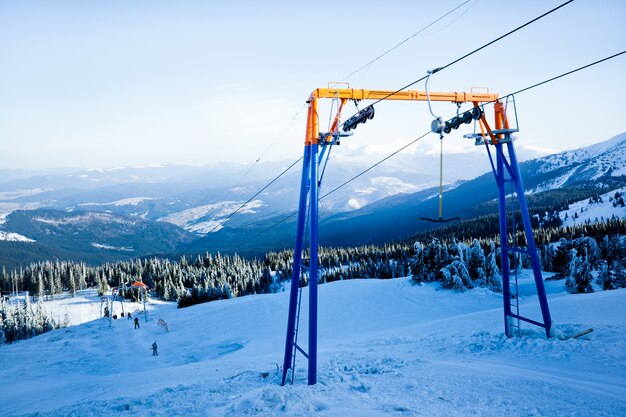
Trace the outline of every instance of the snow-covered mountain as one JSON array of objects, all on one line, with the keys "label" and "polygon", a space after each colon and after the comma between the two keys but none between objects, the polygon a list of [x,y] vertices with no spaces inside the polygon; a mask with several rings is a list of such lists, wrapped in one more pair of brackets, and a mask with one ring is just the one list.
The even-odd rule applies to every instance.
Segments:
[{"label": "snow-covered mountain", "polygon": [[[119,167],[103,169],[69,170],[36,170],[29,176],[25,170],[0,170],[0,216],[19,209],[50,208],[69,211],[76,210],[105,211],[127,216],[137,216],[145,219],[169,221],[197,234],[212,230],[228,216],[227,209],[234,210],[293,162],[291,161],[246,164],[228,163],[215,163],[200,167],[159,164],[149,166]],[[399,194],[413,193],[434,186],[438,183],[438,155],[425,148],[405,151],[326,198],[324,202],[326,210],[345,211],[359,209],[379,200]],[[243,217],[258,219],[292,211],[297,206],[300,169],[299,164],[259,196],[252,207],[242,211]],[[324,180],[324,190],[334,189],[388,154],[382,150],[373,151],[346,148],[335,152],[330,160]],[[470,179],[488,169],[488,164],[483,154],[471,149],[450,152],[445,159],[446,183]],[[202,218],[188,219],[202,211],[206,212]],[[528,151],[525,157],[536,156],[536,152]],[[221,207],[215,211],[209,207]]]},{"label": "snow-covered mountain", "polygon": [[[306,386],[306,362],[299,356],[294,385],[280,386],[289,293],[248,296],[178,309],[172,304],[150,303],[147,323],[140,313],[141,327],[135,330],[132,321],[99,319],[100,297],[85,295],[56,302],[57,319],[66,315],[77,325],[0,347],[0,416],[78,416],[288,416],[292,417],[381,416],[580,416],[591,417],[626,415],[626,289],[574,295],[565,292],[563,281],[546,281],[555,337],[547,339],[541,330],[522,323],[522,337],[506,338],[503,334],[501,295],[479,288],[460,293],[441,289],[438,284],[412,285],[408,278],[386,280],[357,280],[339,281],[319,286],[318,384]],[[540,309],[527,271],[520,276],[520,310],[531,316]],[[307,315],[302,313],[299,342],[306,347]],[[141,313],[141,304],[125,305],[126,311]],[[594,332],[576,339],[566,338],[589,328]],[[152,356],[151,344],[158,342],[158,356]],[[308,295],[304,291],[302,311],[307,311]],[[165,320],[169,331],[157,323]],[[114,313],[121,311],[116,303]]]},{"label": "snow-covered mountain", "polygon": [[35,242],[35,240],[31,239],[28,238],[17,233],[8,232],[0,231],[0,241],[4,241],[25,242]]},{"label": "snow-covered mountain", "polygon": [[159,220],[171,223],[184,228],[186,230],[200,234],[205,234],[220,230],[231,214],[239,209],[238,213],[244,214],[255,214],[265,204],[260,200],[254,200],[244,205],[245,202],[227,201],[196,207],[171,214],[163,217]]},{"label": "snow-covered mountain", "polygon": [[[626,177],[623,173],[625,164],[626,134],[622,134],[605,142],[576,150],[564,152],[520,163],[520,169],[531,206],[544,209],[589,198],[626,185]],[[320,241],[323,245],[333,246],[369,244],[381,244],[403,239],[442,225],[419,220],[423,217],[434,218],[438,212],[438,194],[436,189],[425,189],[414,193],[398,194],[381,199],[357,209],[349,211],[330,210],[322,203],[321,210]],[[284,216],[278,216],[256,224],[225,228],[204,240],[205,249],[226,252],[232,250],[243,251],[248,250],[250,254],[257,254],[267,250],[291,246],[294,236],[294,220],[281,223],[273,228]],[[444,195],[444,217],[457,217],[470,221],[474,218],[490,214],[497,215],[497,189],[492,172],[487,173],[471,180],[448,186]],[[272,232],[251,244],[245,243],[252,237],[271,227]],[[498,233],[496,227],[489,233]]]},{"label": "snow-covered mountain", "polygon": [[78,211],[69,212],[49,209],[17,210],[8,215],[1,227],[9,231],[0,231],[0,259],[5,266],[12,267],[40,260],[49,260],[55,258],[98,263],[157,253],[168,253],[181,249],[195,239],[194,235],[170,223],[151,221],[135,217],[128,217],[106,212]]},{"label": "snow-covered mountain", "polygon": [[[293,219],[274,227],[276,223],[296,210],[301,169],[297,166],[269,187],[235,215],[230,215],[275,176],[291,165],[290,160],[259,165],[219,164],[202,167],[179,167],[170,165],[92,170],[22,178],[0,183],[0,221],[13,211],[49,208],[63,212],[93,212],[108,213],[149,222],[170,223],[198,236],[213,231],[196,249],[229,252],[264,230],[271,228],[272,234],[254,243],[252,255],[293,245]],[[416,150],[400,154],[353,181],[349,182],[355,175],[372,165],[359,162],[359,155],[349,149],[343,154],[333,155],[325,171],[321,196],[347,182],[346,186],[322,198],[320,210],[323,224],[321,229],[322,244],[345,245],[389,242],[412,235],[433,226],[419,221],[419,217],[433,217],[437,212],[436,190],[432,189],[438,184],[438,155],[428,154],[422,155]],[[602,192],[625,185],[626,133],[605,142],[580,149],[527,161],[520,164],[526,190],[533,195],[542,195],[545,191],[560,190],[562,194],[572,187],[602,188]],[[444,203],[446,217],[458,216],[465,219],[487,213],[482,207],[497,197],[492,174],[483,148],[446,155],[444,171],[447,182]],[[0,229],[8,239],[10,233],[37,240],[26,231],[14,229],[10,224],[0,224]],[[136,245],[120,242],[95,242],[93,248],[130,248]],[[453,177],[454,172],[487,173],[476,178]],[[377,160],[381,154],[369,153],[366,159]]]},{"label": "snow-covered mountain", "polygon": [[607,141],[582,148],[551,155],[538,159],[537,174],[554,174],[554,176],[533,188],[533,191],[537,192],[561,187],[582,182],[594,182],[599,185],[603,185],[602,181],[614,177],[621,177],[626,176],[626,133],[622,133]]},{"label": "snow-covered mountain", "polygon": [[[588,146],[583,148],[558,153],[541,158],[543,165],[542,171],[546,172],[553,171],[558,168],[566,167],[579,164],[586,164],[594,168],[594,175],[610,174],[615,176],[626,175],[626,133],[622,133],[606,141]],[[613,172],[614,167],[618,171]],[[589,169],[584,170],[589,172]]]},{"label": "snow-covered mountain", "polygon": [[626,206],[624,202],[626,195],[626,187],[622,187],[591,198],[582,200],[569,204],[568,209],[559,212],[559,216],[562,220],[564,226],[571,226],[583,224],[600,220],[605,220],[613,218],[626,218]]}]

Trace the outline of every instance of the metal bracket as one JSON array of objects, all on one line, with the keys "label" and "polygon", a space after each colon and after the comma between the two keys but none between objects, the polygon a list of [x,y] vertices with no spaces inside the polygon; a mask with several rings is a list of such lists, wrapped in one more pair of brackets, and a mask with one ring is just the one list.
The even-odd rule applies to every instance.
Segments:
[{"label": "metal bracket", "polygon": [[[464,134],[463,137],[469,139],[475,139],[475,146],[481,146],[486,143],[493,145],[490,136],[486,133],[484,134],[480,133]],[[504,143],[511,142],[517,140],[517,137],[512,136],[509,134],[519,132],[519,129],[497,129],[491,131],[495,135],[503,134],[506,136],[498,140],[498,143]]]},{"label": "metal bracket", "polygon": [[342,132],[336,131],[338,132],[320,132],[319,137],[319,146],[336,145],[340,145],[340,138],[345,137],[353,136],[353,132]]}]

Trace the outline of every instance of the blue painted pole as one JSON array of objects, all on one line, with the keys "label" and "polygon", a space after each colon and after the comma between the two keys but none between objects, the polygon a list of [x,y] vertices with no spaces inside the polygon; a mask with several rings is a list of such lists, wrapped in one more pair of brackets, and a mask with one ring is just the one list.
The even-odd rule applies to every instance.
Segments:
[{"label": "blue painted pole", "polygon": [[293,359],[293,342],[295,334],[295,325],[300,274],[301,267],[302,249],[304,238],[304,227],[306,216],[306,203],[310,185],[309,178],[310,150],[310,146],[305,146],[304,152],[300,191],[296,236],[293,260],[294,258],[292,277],[290,289],[289,308],[287,329],[283,370],[282,385],[285,384],[287,373],[291,366]]},{"label": "blue painted pole", "polygon": [[532,226],[530,220],[529,212],[525,196],[525,192],[521,177],[514,147],[512,142],[508,142],[507,145],[511,167],[517,180],[515,183],[527,243],[530,258],[534,276],[544,324],[548,339],[550,337],[551,319],[546,293],[541,271],[541,267],[532,231]]},{"label": "blue painted pole", "polygon": [[312,144],[310,155],[310,168],[311,172],[310,177],[311,184],[310,193],[310,252],[309,307],[309,326],[308,367],[308,385],[314,385],[317,381],[316,375],[317,359],[317,321],[318,287],[318,195],[317,162],[318,144]]},{"label": "blue painted pole", "polygon": [[505,170],[502,149],[502,144],[499,143],[495,145],[497,150],[496,155],[497,177],[499,208],[500,244],[501,256],[502,283],[504,310],[505,335],[510,338],[509,317],[511,313],[510,284],[510,270],[508,254],[507,220],[506,205],[505,178]]}]

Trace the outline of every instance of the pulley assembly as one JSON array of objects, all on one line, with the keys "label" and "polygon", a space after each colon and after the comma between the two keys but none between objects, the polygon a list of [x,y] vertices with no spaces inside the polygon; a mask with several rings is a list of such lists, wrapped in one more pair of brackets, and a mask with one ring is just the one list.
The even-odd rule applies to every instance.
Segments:
[{"label": "pulley assembly", "polygon": [[373,105],[370,105],[361,110],[355,115],[346,120],[343,125],[343,131],[347,132],[356,128],[358,124],[364,123],[368,120],[373,118],[375,113]]},{"label": "pulley assembly", "polygon": [[483,114],[483,112],[480,107],[473,107],[472,109],[462,113],[454,117],[448,121],[444,123],[440,117],[436,118],[431,124],[431,129],[433,133],[442,134],[442,133],[449,134],[454,128],[454,130],[458,129],[461,124],[468,124],[472,122],[480,119]]}]

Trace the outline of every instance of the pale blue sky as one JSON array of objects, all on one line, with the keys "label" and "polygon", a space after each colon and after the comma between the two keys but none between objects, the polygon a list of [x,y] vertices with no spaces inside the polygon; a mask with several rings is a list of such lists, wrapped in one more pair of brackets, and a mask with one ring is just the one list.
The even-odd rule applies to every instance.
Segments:
[{"label": "pale blue sky", "polygon": [[[459,4],[464,0],[406,1],[283,2],[279,1],[54,1],[0,1],[0,168],[99,167],[168,163],[201,165],[222,160],[252,162],[268,148],[263,160],[294,159],[301,155],[305,121],[304,112],[291,121],[313,89],[339,80]],[[439,91],[461,91],[480,86],[504,94],[626,49],[626,2],[575,0],[572,4],[431,78],[430,88]],[[626,55],[517,97],[521,145],[560,150],[602,141],[626,130],[624,111]],[[416,37],[349,79],[354,88],[396,89],[424,75],[427,69],[441,66],[563,2],[474,0],[421,36]],[[374,121],[359,129],[348,146],[391,151],[427,130],[431,119],[425,103],[383,103],[378,104]],[[454,115],[454,105],[436,103],[433,110],[445,116]],[[450,149],[467,144],[460,131],[447,140]],[[427,141],[417,151],[427,151]],[[423,82],[413,88],[424,89]]]}]

